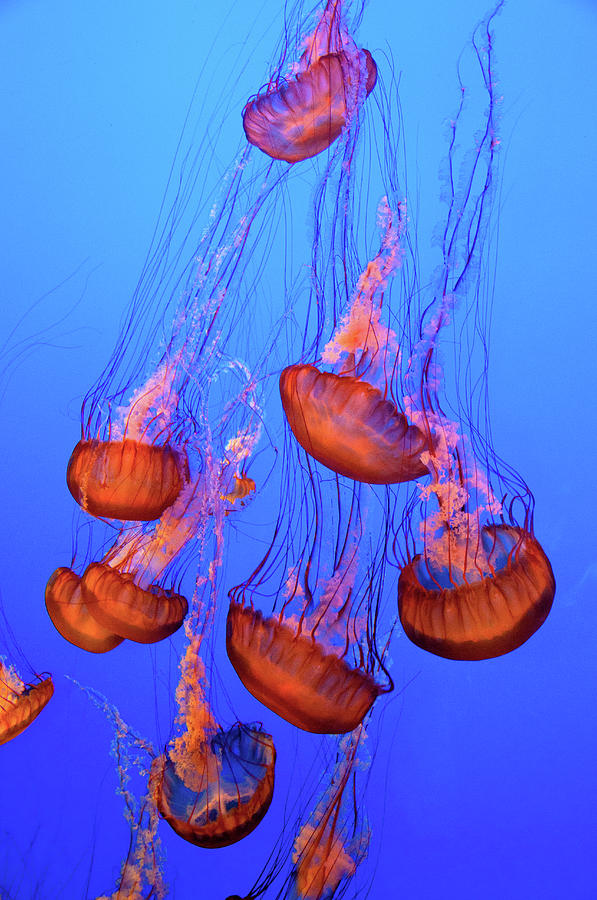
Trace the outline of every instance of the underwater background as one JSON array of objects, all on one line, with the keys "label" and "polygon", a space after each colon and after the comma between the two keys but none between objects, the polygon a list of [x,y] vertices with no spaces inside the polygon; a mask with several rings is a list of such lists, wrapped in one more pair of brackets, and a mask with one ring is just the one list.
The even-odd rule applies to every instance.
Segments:
[{"label": "underwater background", "polygon": [[[157,744],[166,740],[164,698],[176,683],[180,636],[150,648],[128,643],[105,657],[86,654],[62,640],[47,618],[42,596],[51,571],[71,561],[74,536],[84,548],[86,532],[65,484],[65,465],[79,436],[81,398],[106,364],[143,263],[186,115],[185,139],[214,157],[207,169],[216,181],[243,144],[240,110],[265,81],[283,25],[281,0],[216,5],[197,0],[113,4],[69,1],[3,0],[0,4],[1,95],[0,150],[2,277],[0,285],[0,395],[3,502],[0,587],[7,650],[23,673],[19,649],[36,672],[52,672],[56,696],[26,733],[0,748],[0,898],[91,898],[113,890],[130,837],[117,784],[110,723],[79,685],[108,697],[131,727]],[[368,728],[372,770],[364,803],[372,834],[370,850],[345,895],[372,897],[579,900],[596,896],[597,777],[596,758],[597,623],[596,420],[597,292],[593,278],[597,228],[596,150],[597,5],[589,0],[510,0],[494,23],[494,49],[500,104],[500,182],[491,220],[492,320],[489,377],[493,444],[522,475],[536,498],[535,531],[550,558],[558,586],[554,606],[544,626],[521,648],[500,658],[476,663],[452,662],[423,653],[400,633],[392,646],[392,674],[396,687]],[[457,59],[488,7],[478,0],[395,2],[371,0],[365,6],[357,41],[398,76],[403,136],[419,246],[424,259],[442,222],[439,173],[448,151],[446,125],[458,104]],[[272,808],[255,832],[227,850],[198,850],[163,827],[164,878],[175,900],[219,900],[248,891],[281,833],[294,819],[302,772],[317,770],[329,754],[323,738],[297,734],[243,689],[223,652],[219,672],[226,686],[229,720],[262,721],[278,747],[277,786]],[[252,508],[230,532],[230,586],[247,574]],[[303,208],[292,222],[308,260],[313,236]],[[265,415],[280,423],[279,399],[272,392]],[[293,189],[308,197],[314,186],[307,173]],[[266,293],[276,296],[275,276],[264,270]]]}]

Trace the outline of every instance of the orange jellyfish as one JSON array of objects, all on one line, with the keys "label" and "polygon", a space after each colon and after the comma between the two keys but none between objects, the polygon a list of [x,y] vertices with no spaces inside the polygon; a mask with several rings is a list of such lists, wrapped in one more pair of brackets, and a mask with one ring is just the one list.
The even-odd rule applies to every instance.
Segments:
[{"label": "orange jellyfish", "polygon": [[491,658],[510,652],[528,640],[544,622],[551,608],[555,592],[555,581],[549,560],[533,535],[523,529],[504,524],[484,526],[481,531],[479,547],[471,548],[475,570],[465,573],[464,565],[449,565],[440,572],[431,573],[420,555],[401,571],[398,589],[400,617],[407,636],[417,645],[435,654],[452,659],[475,660]]},{"label": "orange jellyfish", "polygon": [[[175,694],[178,707],[176,722],[180,732],[153,764],[151,776],[156,807],[175,832],[190,843],[206,848],[225,847],[240,840],[254,830],[267,812],[273,796],[276,754],[272,737],[256,725],[236,724],[224,732],[217,723],[208,698],[208,683],[200,649],[206,634],[211,630],[215,608],[215,577],[220,558],[218,552],[207,578],[200,579],[211,593],[206,605],[201,604],[197,591],[193,599],[193,611],[185,626],[188,642],[181,664],[181,678]],[[218,529],[217,545],[221,543],[222,532]]]},{"label": "orange jellyfish", "polygon": [[[335,761],[331,768],[326,762],[320,776],[317,793],[325,786],[314,809],[306,815],[304,810],[297,823],[297,831],[291,844],[287,844],[287,835],[283,833],[276,850],[247,894],[242,897],[238,894],[228,896],[225,900],[244,900],[271,895],[284,900],[329,900],[333,897],[342,896],[368,853],[370,834],[363,807],[364,794],[361,778],[370,761],[362,747],[367,736],[363,726],[359,726],[354,732],[338,740]],[[290,851],[292,870],[284,876],[283,884],[275,888],[274,883],[283,870],[284,859]],[[309,795],[311,789],[302,782],[299,786],[301,801]]]},{"label": "orange jellyfish", "polygon": [[[399,615],[407,636],[417,645],[444,658],[478,660],[499,656],[518,648],[540,628],[550,611],[555,593],[555,579],[548,559],[533,533],[533,496],[523,480],[499,459],[491,444],[487,394],[488,341],[482,329],[490,317],[482,304],[488,292],[481,280],[485,267],[481,263],[495,177],[496,154],[499,143],[495,131],[496,103],[492,73],[492,38],[490,25],[499,5],[473,37],[472,46],[488,101],[484,131],[474,135],[474,154],[459,166],[454,154],[462,139],[458,131],[463,103],[453,121],[448,170],[461,172],[458,184],[449,181],[449,209],[442,242],[443,264],[434,297],[421,324],[421,336],[410,357],[414,390],[406,399],[408,417],[434,437],[421,457],[432,477],[429,483],[419,485],[421,554],[408,551],[398,584]],[[449,379],[438,357],[442,335],[448,323],[458,338],[457,346],[469,350],[469,360],[458,360]],[[414,501],[406,512],[406,531],[411,534],[418,515]],[[442,410],[447,404],[459,412],[455,421]],[[473,360],[482,363],[478,374],[474,373]],[[522,523],[514,515],[521,507],[524,514]]]},{"label": "orange jellyfish", "polygon": [[93,653],[103,653],[112,650],[122,642],[123,638],[102,626],[90,613],[83,599],[81,588],[81,578],[69,567],[58,567],[48,581],[45,593],[46,610],[54,626],[63,637],[75,646]]},{"label": "orange jellyfish", "polygon": [[340,0],[328,0],[315,30],[305,41],[306,49],[288,79],[276,78],[269,83],[266,91],[249,100],[243,112],[243,126],[248,141],[273,158],[293,163],[315,156],[329,147],[339,136],[355,115],[360,105],[373,89],[377,79],[377,68],[370,52],[357,48],[342,19]]},{"label": "orange jellyfish", "polygon": [[74,448],[67,467],[67,484],[73,497],[85,511],[95,516],[137,521],[149,521],[159,518],[167,507],[172,505],[189,479],[188,459],[183,447],[172,447],[162,439],[171,429],[176,400],[173,385],[176,369],[175,363],[163,363],[155,373],[133,396],[128,406],[119,410],[119,421],[113,425],[109,441],[83,438]]},{"label": "orange jellyfish", "polygon": [[[198,174],[181,173],[181,197],[177,196],[163,229],[160,245],[152,248],[153,263],[145,269],[128,311],[123,334],[105,370],[85,398],[81,412],[81,440],[76,444],[67,466],[67,486],[81,508],[95,517],[144,522],[156,520],[173,504],[191,480],[189,456],[201,448],[199,413],[196,402],[218,377],[224,358],[234,365],[234,353],[246,336],[238,327],[241,286],[247,270],[242,256],[246,252],[248,262],[265,229],[257,227],[252,241],[251,226],[280,180],[263,176],[241,189],[241,180],[251,178],[246,156],[227,177],[228,191],[220,204],[215,204],[200,240],[189,251],[190,260],[182,272],[171,269],[171,222],[181,217],[192,191],[186,177],[194,184]],[[153,370],[147,368],[169,329],[163,315],[171,312],[170,334]],[[187,231],[175,255],[177,260],[195,232]],[[169,275],[158,283],[145,280],[155,277],[156,270]]]},{"label": "orange jellyfish", "polygon": [[444,421],[441,425],[435,416],[438,439],[433,454],[429,454],[429,467],[433,474],[431,483],[420,491],[426,503],[437,502],[437,511],[427,509],[419,528],[423,538],[423,553],[414,556],[402,570],[398,584],[399,615],[405,631],[412,642],[435,654],[451,659],[480,660],[508,653],[523,644],[544,622],[551,608],[555,592],[555,581],[549,560],[533,534],[530,523],[522,527],[504,521],[494,524],[493,519],[502,513],[502,505],[496,499],[491,486],[454,425]]},{"label": "orange jellyfish", "polygon": [[75,446],[67,467],[67,484],[72,495],[82,508],[91,515],[124,520],[148,521],[158,518],[175,500],[188,478],[188,465],[184,451],[180,449],[176,450],[167,445],[155,445],[128,438],[121,441],[82,440]]},{"label": "orange jellyfish", "polygon": [[[380,251],[361,274],[350,309],[322,354],[322,362],[340,363],[338,373],[322,371],[312,365],[298,364],[287,367],[280,376],[280,393],[288,424],[299,443],[314,458],[337,473],[359,481],[375,484],[388,484],[409,481],[428,473],[420,456],[429,446],[429,432],[412,424],[387,395],[386,367],[392,365],[399,352],[394,333],[381,322],[381,300],[388,280],[401,264],[400,238],[403,225],[404,209],[393,215],[384,198],[380,207],[380,219],[383,235]],[[382,383],[380,389],[370,382],[378,376]]]},{"label": "orange jellyfish", "polygon": [[259,701],[295,726],[316,733],[344,733],[353,729],[364,717],[382,690],[370,675],[352,667],[333,653],[328,653],[322,644],[314,640],[308,631],[305,636],[276,617],[264,618],[260,612],[233,601],[230,606],[227,623],[227,650],[229,658],[244,685]]},{"label": "orange jellyfish", "polygon": [[264,817],[271,803],[274,785],[274,766],[276,756],[272,738],[258,727],[238,724],[224,732],[214,726],[202,739],[187,758],[187,763],[182,778],[178,773],[175,759],[170,752],[161,758],[154,774],[159,786],[158,808],[160,813],[177,834],[189,842],[204,848],[216,848],[230,845],[242,839],[254,830]]},{"label": "orange jellyfish", "polygon": [[[278,590],[281,608],[268,617],[253,605],[253,595],[269,576],[268,563],[270,554],[274,559],[286,558],[293,552],[288,546],[283,549],[272,547],[249,581],[233,590],[227,620],[226,645],[229,658],[244,685],[259,701],[295,726],[310,732],[336,734],[352,731],[363,719],[379,695],[392,688],[377,682],[375,672],[377,659],[368,620],[370,599],[375,596],[376,586],[370,575],[374,565],[361,570],[358,545],[362,527],[357,508],[358,502],[353,496],[351,512],[347,523],[343,523],[343,549],[325,576],[323,561],[318,575],[313,562],[320,556],[321,537],[316,531],[310,550],[284,574],[284,582]],[[282,520],[290,535],[294,526]],[[308,505],[303,512],[307,518],[310,514]]]},{"label": "orange jellyfish", "polygon": [[[341,742],[338,760],[335,767],[329,788],[307,823],[301,828],[294,843],[293,862],[293,895],[298,900],[331,900],[341,885],[354,875],[358,866],[367,854],[369,842],[369,831],[365,825],[358,827],[357,812],[362,800],[358,795],[353,781],[357,759],[357,752],[363,734],[361,725],[356,731]],[[359,813],[362,818],[363,812],[360,808]]]},{"label": "orange jellyfish", "polygon": [[4,659],[0,657],[0,745],[6,743],[21,734],[37,717],[52,697],[54,690],[52,678],[48,676],[31,684],[25,684],[14,668],[7,663]]}]

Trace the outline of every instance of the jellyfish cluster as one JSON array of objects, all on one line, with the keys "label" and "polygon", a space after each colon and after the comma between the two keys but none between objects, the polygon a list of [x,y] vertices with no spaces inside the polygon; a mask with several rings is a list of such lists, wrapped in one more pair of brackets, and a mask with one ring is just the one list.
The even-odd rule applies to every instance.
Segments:
[{"label": "jellyfish cluster", "polygon": [[[66,484],[81,513],[72,559],[50,574],[44,599],[50,621],[65,641],[92,655],[127,654],[127,645],[179,641],[179,673],[166,745],[157,746],[134,732],[107,699],[87,690],[113,727],[123,785],[128,764],[138,767],[146,792],[135,800],[123,787],[131,828],[131,843],[109,898],[166,897],[158,844],[166,822],[179,838],[205,850],[228,847],[254,832],[275,802],[275,768],[293,765],[276,750],[276,730],[233,714],[217,668],[224,653],[247,693],[295,729],[325,738],[327,764],[316,796],[308,798],[274,854],[265,846],[261,873],[236,896],[319,900],[345,895],[375,836],[366,815],[363,796],[374,764],[366,744],[369,728],[395,687],[391,669],[404,638],[445,660],[484,660],[516,650],[542,626],[552,606],[556,583],[547,557],[533,531],[533,495],[520,475],[494,449],[487,402],[488,340],[484,260],[499,157],[498,106],[493,70],[493,32],[501,2],[476,29],[468,49],[486,103],[468,147],[465,89],[453,120],[443,188],[446,212],[433,269],[421,273],[410,200],[402,177],[398,97],[389,62],[359,45],[357,29],[364,10],[358,2],[327,0],[308,12],[302,2],[286,8],[283,46],[264,86],[248,100],[239,119],[240,147],[206,221],[158,232],[113,354],[82,403],[81,434],[66,465]],[[26,686],[8,661],[0,661],[0,744],[17,737],[42,711],[54,692],[49,675]],[[272,290],[260,285],[289,240],[282,212],[294,184],[308,185],[312,252]],[[242,533],[250,563],[242,577],[229,581],[231,530]],[[184,188],[174,199],[169,222],[184,218],[190,195]],[[210,865],[199,849],[197,867]]]}]

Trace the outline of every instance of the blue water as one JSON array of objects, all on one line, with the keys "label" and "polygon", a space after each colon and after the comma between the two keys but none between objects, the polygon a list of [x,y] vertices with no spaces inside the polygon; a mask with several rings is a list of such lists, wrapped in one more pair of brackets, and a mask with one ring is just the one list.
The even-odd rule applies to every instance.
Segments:
[{"label": "blue water", "polygon": [[[245,99],[263,85],[282,26],[282,0],[247,1],[224,8],[198,2],[105,4],[68,0],[5,0],[0,5],[2,92],[0,151],[2,278],[0,290],[2,357],[0,364],[3,490],[1,599],[15,642],[36,670],[54,673],[55,698],[29,731],[0,749],[0,898],[89,898],[112,891],[129,841],[106,718],[67,676],[106,695],[137,731],[163,741],[180,641],[152,648],[128,644],[103,657],[92,657],[67,644],[54,630],[43,607],[43,588],[54,567],[69,564],[80,519],[64,482],[65,465],[79,435],[81,398],[105,364],[142,265],[194,86],[191,132],[210,139],[211,173],[223,172],[242,141],[240,110]],[[558,587],[554,607],[545,625],[527,644],[505,657],[481,663],[456,663],[426,655],[400,635],[392,647],[392,674],[397,688],[371,725],[368,741],[373,767],[365,804],[372,833],[371,851],[347,896],[488,900],[581,900],[595,897],[597,814],[595,691],[597,684],[597,552],[595,454],[595,260],[597,191],[595,180],[597,7],[588,0],[512,2],[495,22],[495,54],[501,104],[501,173],[491,228],[495,277],[489,375],[493,438],[499,453],[521,471],[536,497],[535,531],[551,560]],[[438,174],[446,153],[446,121],[457,107],[456,61],[475,25],[486,13],[485,0],[403,3],[371,0],[364,13],[358,41],[380,59],[391,50],[400,86],[411,195],[418,209],[418,240],[424,253],[442,220]],[[270,813],[251,837],[227,850],[204,851],[183,842],[162,825],[166,878],[175,900],[216,900],[249,890],[281,832],[292,820],[299,775],[329,763],[325,741],[306,741],[243,691],[226,659],[222,659],[221,688],[244,721],[262,721],[278,745],[278,787]],[[310,252],[309,224],[301,211],[293,227],[304,231],[305,260]],[[77,537],[85,555],[85,528]],[[216,96],[219,119],[211,119]]]}]

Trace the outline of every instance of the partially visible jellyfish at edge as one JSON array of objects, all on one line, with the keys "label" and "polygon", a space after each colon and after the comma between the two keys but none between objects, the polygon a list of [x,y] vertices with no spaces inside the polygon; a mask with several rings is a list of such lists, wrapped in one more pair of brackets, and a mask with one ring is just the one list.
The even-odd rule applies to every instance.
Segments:
[{"label": "partially visible jellyfish at edge", "polygon": [[0,745],[4,744],[20,735],[31,725],[53,696],[54,688],[51,676],[38,677],[36,681],[26,684],[14,668],[4,657],[0,657]]}]

